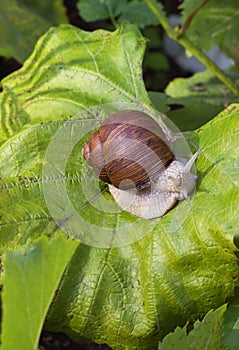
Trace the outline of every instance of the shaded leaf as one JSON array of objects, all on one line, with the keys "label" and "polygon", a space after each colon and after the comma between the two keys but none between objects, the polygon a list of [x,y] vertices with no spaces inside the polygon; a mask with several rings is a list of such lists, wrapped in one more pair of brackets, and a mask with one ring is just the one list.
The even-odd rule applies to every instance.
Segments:
[{"label": "shaded leaf", "polygon": [[[169,97],[167,100],[167,105],[171,107],[171,111],[167,112],[167,116],[183,131],[196,129],[214,117],[228,105],[234,102],[239,102],[238,98],[231,94],[227,87],[217,80],[209,71],[195,73],[191,78],[177,78],[170,82],[166,89],[166,93]],[[234,75],[233,78],[235,81],[239,81],[238,75]]]},{"label": "shaded leaf", "polygon": [[[134,24],[135,23],[141,28],[151,25],[158,25],[158,21],[154,15],[150,10],[146,4],[141,0],[128,1],[126,0],[103,0],[105,1],[97,0],[82,0],[77,3],[77,6],[80,12],[80,15],[85,21],[90,22],[99,20],[103,20],[112,18],[117,19],[119,23],[126,21]],[[160,3],[156,6],[162,6]]]},{"label": "shaded leaf", "polygon": [[62,0],[46,1],[37,0],[33,1],[25,0],[21,1],[17,0],[0,0],[0,29],[1,33],[0,42],[0,55],[7,57],[12,57],[22,63],[31,53],[37,40],[50,26],[67,22],[67,18],[65,14],[65,10],[62,3]]},{"label": "shaded leaf", "polygon": [[135,1],[128,2],[128,3],[125,7],[119,19],[120,22],[127,21],[131,22],[132,23],[137,23],[140,28],[144,28],[145,26],[154,25],[158,25],[158,20],[149,8],[145,3],[144,1],[135,0]]},{"label": "shaded leaf", "polygon": [[[238,43],[239,39],[238,27],[239,25],[239,2],[236,0],[228,0],[225,4],[225,0],[210,0],[204,5],[193,19],[187,33],[188,36],[192,41],[205,50],[209,50],[213,45],[219,45],[223,50]],[[182,10],[182,17],[180,21],[183,25],[188,15],[203,1],[199,0],[184,0],[180,7]]]},{"label": "shaded leaf", "polygon": [[222,324],[221,335],[222,333],[222,341],[223,345],[228,347],[231,350],[236,350],[238,349],[239,337],[239,298],[237,294],[231,301],[230,299],[230,304],[224,316],[224,320]]},{"label": "shaded leaf", "polygon": [[2,331],[2,339],[1,350],[15,349],[24,350],[36,349],[46,314],[51,302],[58,284],[69,260],[77,246],[77,242],[68,239],[61,235],[49,241],[45,236],[33,246],[23,253],[9,251],[5,253],[4,260],[4,274],[2,300],[3,308]]},{"label": "shaded leaf", "polygon": [[80,16],[87,22],[91,22],[94,21],[107,19],[111,17],[111,16],[116,17],[121,13],[125,6],[127,2],[127,0],[93,0],[82,0],[78,1],[77,6],[80,12]]},{"label": "shaded leaf", "polygon": [[223,316],[226,310],[226,304],[214,311],[209,311],[201,322],[197,320],[194,325],[194,329],[187,335],[186,325],[183,329],[177,327],[174,332],[166,336],[163,341],[158,348],[160,350],[200,350],[204,349],[211,350],[218,350],[222,349],[220,330],[221,324],[223,320]]},{"label": "shaded leaf", "polygon": [[152,102],[155,107],[156,108],[163,113],[167,113],[170,109],[170,108],[167,104],[168,98],[166,94],[164,93],[157,92],[153,91],[150,91],[149,94],[150,98]]}]

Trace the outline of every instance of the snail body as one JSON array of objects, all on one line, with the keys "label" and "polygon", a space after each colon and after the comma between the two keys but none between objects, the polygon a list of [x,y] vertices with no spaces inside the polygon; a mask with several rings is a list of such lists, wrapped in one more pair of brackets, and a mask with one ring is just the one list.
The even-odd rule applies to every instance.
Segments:
[{"label": "snail body", "polygon": [[197,153],[188,161],[185,159],[176,159],[174,154],[168,144],[164,133],[161,128],[155,120],[145,113],[135,110],[126,110],[110,115],[95,133],[90,138],[83,148],[82,153],[84,158],[101,180],[109,184],[109,189],[115,200],[120,207],[134,215],[147,219],[163,216],[169,210],[180,200],[184,199],[195,189],[196,178],[190,171],[193,164],[197,156]]}]

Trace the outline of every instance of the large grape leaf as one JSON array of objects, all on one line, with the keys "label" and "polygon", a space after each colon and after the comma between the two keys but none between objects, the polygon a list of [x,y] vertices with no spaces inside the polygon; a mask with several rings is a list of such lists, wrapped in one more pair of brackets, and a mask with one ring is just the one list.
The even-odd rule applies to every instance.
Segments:
[{"label": "large grape leaf", "polygon": [[145,46],[145,41],[136,26],[122,26],[113,33],[102,30],[98,30],[93,33],[81,31],[72,26],[63,25],[58,28],[51,28],[38,42],[33,53],[25,63],[22,69],[2,81],[3,91],[1,95],[1,110],[2,120],[0,134],[0,142],[6,140],[28,124],[38,124],[45,121],[63,120],[75,115],[84,109],[102,104],[118,101],[127,102],[132,102],[140,98],[140,103],[149,105],[149,99],[142,80],[141,62]]},{"label": "large grape leaf", "polygon": [[[238,285],[239,274],[232,237],[238,224],[238,139],[239,105],[232,105],[209,123],[192,134],[189,139],[193,149],[203,148],[196,164],[199,177],[197,190],[192,199],[181,203],[160,220],[140,220],[120,211],[103,212],[89,204],[86,194],[88,170],[81,156],[81,148],[87,136],[87,122],[94,128],[110,109],[124,108],[132,105],[136,108],[150,109],[150,102],[142,80],[141,65],[145,42],[135,26],[125,25],[112,33],[100,30],[90,34],[67,25],[52,29],[40,39],[32,55],[26,62],[22,69],[5,79],[1,95],[2,119],[0,162],[1,182],[0,190],[1,202],[0,242],[2,251],[9,247],[17,250],[21,245],[30,244],[39,236],[59,234],[69,222],[73,222],[73,236],[83,241],[94,237],[95,246],[100,246],[102,238],[100,234],[105,227],[114,239],[123,226],[121,247],[102,248],[81,244],[74,254],[58,290],[49,313],[46,328],[64,332],[79,340],[83,337],[100,343],[105,342],[115,349],[156,349],[159,339],[177,326],[202,316],[209,310],[223,304],[228,296],[233,295],[234,287]],[[53,189],[51,200],[56,202],[64,212],[65,207],[62,202],[62,183],[66,188],[69,199],[77,214],[91,225],[82,233],[82,227],[69,216],[57,225],[46,204],[43,192],[44,188]],[[67,155],[64,170],[53,168],[47,175],[41,170],[62,154]],[[131,235],[140,236],[137,242],[122,246]],[[111,208],[115,205],[106,191],[104,197]],[[105,109],[98,106],[103,104],[110,107]],[[46,157],[50,149],[52,157]],[[83,134],[77,139],[78,132]]]},{"label": "large grape leaf", "polygon": [[[56,132],[62,126],[66,129],[62,136],[68,135],[77,137],[79,142],[73,158],[69,158],[67,181],[75,187],[70,196],[76,204],[80,202],[80,197],[84,202],[84,195],[82,187],[78,185],[80,181],[81,160],[79,156],[89,128],[84,121],[89,121],[91,127],[96,125],[97,120],[98,107],[88,111],[89,107],[105,104],[111,108],[122,108],[121,100],[124,105],[133,103],[136,107],[141,105],[150,106],[150,101],[141,78],[141,63],[145,45],[145,41],[135,26],[123,26],[113,33],[101,30],[91,33],[81,31],[73,27],[64,25],[56,29],[50,29],[48,33],[40,39],[33,54],[25,63],[22,69],[3,80],[2,85],[4,90],[1,95],[1,102],[2,119],[0,136],[2,143],[11,137],[11,141],[5,142],[2,147],[0,155],[1,159],[0,171],[2,176],[1,183],[1,207],[2,217],[1,244],[19,244],[32,239],[43,232],[47,234],[56,227],[46,206],[42,191],[42,167],[46,150],[51,139]],[[64,140],[60,139],[60,147],[65,148]],[[16,197],[21,198],[21,202],[14,201]],[[106,215],[98,220],[108,220]],[[64,119],[68,119],[68,123],[64,123]],[[81,118],[87,118],[81,122]],[[119,106],[110,107],[115,104]]]},{"label": "large grape leaf", "polygon": [[108,250],[79,247],[72,260],[53,307],[50,311],[47,327],[54,330],[58,321],[57,330],[66,332],[76,339],[82,335],[97,342],[106,342],[116,349],[122,348],[141,349],[156,348],[156,341],[177,325],[182,325],[188,320],[194,320],[210,309],[222,304],[228,295],[233,294],[234,286],[238,284],[238,269],[233,245],[229,239],[237,232],[239,195],[238,186],[238,162],[239,150],[238,146],[239,106],[234,105],[222,112],[219,116],[191,135],[193,143],[204,149],[197,162],[199,175],[199,186],[190,203],[183,202],[159,221],[153,230],[136,243],[125,247]]},{"label": "large grape leaf", "polygon": [[47,1],[37,0],[33,1],[27,0],[0,0],[0,30],[1,34],[0,39],[0,55],[8,57],[13,57],[21,63],[27,58],[32,51],[37,40],[50,26],[62,23],[66,23],[67,19],[64,7],[61,0]]},{"label": "large grape leaf", "polygon": [[[212,46],[217,45],[224,49],[237,45],[239,38],[238,28],[239,24],[239,2],[236,0],[229,0],[226,2],[223,0],[210,0],[204,5],[193,19],[187,32],[187,34],[192,41],[205,50],[209,50]],[[180,6],[182,10],[182,17],[180,21],[183,24],[187,18],[196,7],[203,2],[200,0],[184,0]]]}]

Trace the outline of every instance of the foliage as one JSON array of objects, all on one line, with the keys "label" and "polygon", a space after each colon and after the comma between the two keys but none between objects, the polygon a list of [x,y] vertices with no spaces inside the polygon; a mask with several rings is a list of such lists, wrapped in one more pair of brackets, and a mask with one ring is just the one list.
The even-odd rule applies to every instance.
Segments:
[{"label": "foliage", "polygon": [[[239,19],[239,5],[238,1],[232,0],[228,0],[226,3],[222,0],[211,0],[200,9],[200,14],[194,18],[190,26],[190,30],[188,32],[189,37],[201,47],[208,50],[216,44],[223,50],[230,54],[230,48],[235,45],[238,45],[239,37],[238,29]],[[184,0],[180,7],[183,15],[181,19],[181,23],[184,23],[187,17],[201,2],[200,0]]]},{"label": "foliage", "polygon": [[222,344],[231,350],[236,350],[238,346],[239,337],[238,322],[239,322],[238,315],[238,307],[239,303],[238,296],[238,290],[237,292],[236,290],[235,297],[230,300],[230,304],[226,312],[225,313],[221,328],[222,328],[221,334],[222,338]]},{"label": "foliage", "polygon": [[226,309],[226,304],[214,311],[210,310],[206,315],[202,321],[203,322],[198,321],[194,323],[194,328],[187,336],[187,332],[186,325],[182,328],[177,327],[174,332],[167,335],[159,346],[158,350],[169,350],[167,349],[175,350],[179,349],[196,350],[206,349],[211,350],[218,350],[222,349],[222,346],[220,336],[220,327],[223,320],[223,315]]},{"label": "foliage", "polygon": [[51,26],[67,22],[64,8],[62,4],[61,0],[56,0],[49,2],[38,0],[33,1],[25,0],[20,1],[18,0],[1,0],[0,5],[0,30],[1,34],[0,41],[0,55],[8,57],[13,57],[21,63],[29,56],[33,49],[37,39]]},{"label": "foliage", "polygon": [[4,289],[2,294],[2,298],[4,314],[2,325],[2,350],[18,348],[19,349],[36,349],[38,344],[38,339],[43,325],[44,319],[61,277],[69,260],[77,245],[77,242],[67,240],[63,235],[59,235],[49,242],[46,237],[42,237],[35,245],[29,248],[23,253],[11,251],[6,252],[3,263],[5,268]]},{"label": "foliage", "polygon": [[88,22],[99,20],[107,19],[111,19],[114,24],[118,23],[119,24],[124,21],[128,21],[132,23],[137,23],[139,27],[143,28],[150,25],[157,25],[158,21],[147,6],[144,1],[140,0],[131,1],[123,0],[122,1],[112,0],[106,1],[84,0],[78,2],[78,7],[81,15],[84,20]]},{"label": "foliage", "polygon": [[[172,121],[182,130],[192,130],[199,127],[214,117],[223,109],[233,102],[237,102],[238,98],[230,92],[230,91],[226,86],[222,84],[207,70],[207,71],[196,73],[189,79],[178,78],[169,83],[165,91],[167,95],[166,103],[170,106],[171,104],[171,109],[167,114]],[[238,81],[238,75],[232,74],[232,79]],[[175,110],[173,107],[176,105]]]},{"label": "foliage", "polygon": [[[78,342],[87,339],[100,343],[106,343],[114,349],[174,349],[198,349],[205,348],[218,350],[226,346],[234,350],[237,339],[234,332],[238,321],[238,299],[234,299],[225,314],[225,302],[233,296],[239,283],[238,259],[235,253],[238,245],[233,238],[238,230],[238,216],[239,188],[238,167],[239,151],[238,146],[239,110],[238,97],[232,93],[231,85],[217,80],[213,75],[213,70],[196,74],[189,79],[176,79],[169,84],[164,93],[147,93],[142,77],[142,64],[146,42],[136,24],[120,23],[129,9],[138,9],[140,14],[144,5],[144,18],[130,15],[127,19],[138,24],[141,28],[150,24],[156,25],[156,17],[165,16],[160,3],[148,1],[91,1],[79,1],[78,7],[84,19],[97,20],[110,18],[117,29],[113,31],[101,29],[90,32],[65,24],[51,28],[37,41],[33,52],[20,69],[2,80],[1,104],[0,153],[0,251],[3,257],[2,286],[2,349],[16,348],[25,350],[35,348],[43,325],[49,330],[65,332]],[[81,155],[81,149],[88,136],[108,114],[117,110],[131,108],[147,111],[164,127],[165,117],[159,112],[155,112],[153,104],[170,116],[180,128],[195,130],[186,135],[192,151],[203,149],[196,163],[198,178],[197,189],[191,199],[182,202],[161,219],[149,220],[139,219],[117,209],[106,190],[98,201],[94,190],[95,182]],[[237,69],[223,80],[238,83]],[[190,14],[189,1],[184,1],[183,17]],[[188,321],[195,326],[189,333]],[[21,48],[15,47],[16,52],[22,57]],[[210,12],[209,2],[203,9]],[[107,204],[109,211],[101,210]],[[190,25],[185,35],[190,35]],[[31,5],[24,1],[24,8]],[[43,14],[38,7],[37,14]]]}]

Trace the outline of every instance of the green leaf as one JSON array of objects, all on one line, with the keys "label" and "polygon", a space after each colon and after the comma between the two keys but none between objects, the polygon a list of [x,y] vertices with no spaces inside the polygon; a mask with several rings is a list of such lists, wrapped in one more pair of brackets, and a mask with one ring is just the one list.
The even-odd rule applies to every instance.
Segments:
[{"label": "green leaf", "polygon": [[[42,168],[46,151],[53,136],[60,129],[64,131],[59,141],[60,153],[64,154],[66,147],[62,138],[70,137],[65,143],[72,144],[76,138],[78,143],[73,158],[69,159],[67,170],[67,184],[76,188],[71,193],[70,197],[74,204],[75,208],[81,208],[85,199],[84,189],[81,185],[81,170],[82,158],[79,163],[81,149],[89,131],[96,127],[99,122],[99,104],[106,104],[106,108],[109,114],[111,108],[125,109],[133,103],[134,108],[141,105],[150,106],[150,101],[141,78],[141,65],[145,42],[137,28],[131,25],[123,26],[113,33],[101,30],[91,33],[85,32],[67,25],[51,30],[40,39],[33,54],[25,63],[22,69],[3,80],[2,105],[2,142],[12,137],[11,142],[5,142],[2,146],[0,154],[1,192],[1,250],[8,245],[12,248],[30,241],[42,234],[52,234],[58,227],[51,216],[45,202],[42,185],[51,183],[47,180],[53,177],[52,173],[43,181]],[[65,178],[61,180],[62,173],[55,173],[59,184],[65,185]],[[96,217],[101,221],[108,221],[108,216],[100,213]],[[92,209],[89,205],[88,210],[82,212],[95,218],[95,213],[91,214]],[[21,198],[20,202],[14,201],[17,197]],[[115,214],[111,214],[114,225]],[[6,163],[6,161],[10,155],[11,161]],[[96,106],[93,110],[88,108]],[[68,119],[68,124],[63,122]]]},{"label": "green leaf", "polygon": [[116,17],[121,13],[125,6],[127,2],[127,0],[82,0],[78,1],[77,6],[80,12],[80,16],[87,22],[91,22],[94,21],[107,19],[111,17],[111,16]]},{"label": "green leaf", "polygon": [[122,0],[89,0],[82,0],[77,3],[77,6],[80,12],[80,16],[86,21],[89,22],[108,19],[113,17],[114,19],[118,17],[119,24],[125,21],[129,21],[131,23],[136,23],[141,28],[151,25],[158,25],[158,21],[149,9],[147,5],[143,1],[137,0],[132,1]]},{"label": "green leaf", "polygon": [[231,350],[236,350],[238,349],[239,337],[239,301],[238,292],[237,290],[237,295],[231,300],[228,308],[226,312],[225,313],[224,318],[221,329],[222,338],[222,342],[224,346],[226,346]]},{"label": "green leaf", "polygon": [[7,251],[4,255],[4,259],[3,263],[4,269],[4,273],[2,299],[3,314],[2,327],[2,339],[1,350],[7,350],[11,349],[26,350],[37,349],[38,342],[40,334],[46,314],[62,275],[68,262],[77,246],[77,242],[68,239],[61,235],[49,241],[45,236],[24,253]]},{"label": "green leaf", "polygon": [[128,3],[125,7],[119,19],[119,22],[128,21],[132,23],[137,23],[140,28],[144,28],[145,26],[154,25],[158,25],[158,20],[152,12],[144,2],[145,1],[133,0],[135,1],[128,2]]},{"label": "green leaf", "polygon": [[[46,327],[51,330],[63,332],[78,340],[83,337],[118,348],[143,349],[156,349],[160,339],[177,326],[183,326],[189,319],[193,321],[204,316],[209,310],[223,304],[238,284],[239,272],[232,238],[238,226],[238,136],[239,105],[232,105],[209,123],[189,136],[189,140],[193,151],[199,148],[203,149],[196,163],[199,178],[197,190],[191,200],[183,201],[160,220],[144,220],[131,216],[117,208],[107,190],[99,199],[92,191],[97,182],[82,158],[81,149],[88,136],[112,110],[135,108],[152,112],[151,104],[143,83],[141,67],[145,42],[137,28],[131,25],[124,25],[112,33],[100,30],[90,33],[68,26],[51,29],[38,43],[33,54],[21,69],[4,80],[1,96],[2,120],[0,159],[0,207],[1,216],[0,229],[1,250],[11,247],[16,250],[43,235],[52,236],[64,231],[87,244],[81,244],[74,253],[50,310]],[[155,114],[160,122],[161,114]]]},{"label": "green leaf", "polygon": [[[191,78],[177,78],[170,82],[166,89],[166,93],[169,97],[167,100],[167,105],[171,107],[171,111],[167,112],[167,115],[182,131],[195,129],[201,126],[214,117],[229,104],[235,102],[239,102],[238,98],[231,94],[227,87],[221,83],[208,71],[205,71],[194,74]],[[234,80],[239,82],[239,78],[236,74],[232,76]]]},{"label": "green leaf", "polygon": [[149,91],[149,95],[152,102],[155,107],[156,108],[163,113],[167,113],[170,109],[170,108],[167,104],[168,99],[167,94],[154,91]]},{"label": "green leaf", "polygon": [[[193,19],[187,32],[187,36],[195,43],[204,50],[209,50],[213,45],[218,45],[224,50],[238,43],[239,39],[238,27],[239,25],[239,2],[235,0],[228,0],[225,4],[225,0],[210,0],[202,7]],[[184,0],[180,7],[182,10],[182,17],[180,21],[183,24],[188,16],[202,1],[200,0]]]},{"label": "green leaf", "polygon": [[176,350],[180,349],[185,350],[200,350],[204,349],[211,350],[218,350],[222,349],[221,339],[220,334],[220,328],[226,308],[226,304],[214,311],[209,311],[202,321],[196,321],[194,325],[194,329],[187,335],[186,326],[182,329],[177,327],[174,332],[166,336],[163,341],[158,348],[160,350]]},{"label": "green leaf", "polygon": [[[86,248],[79,247],[72,260],[49,315],[46,328],[56,331],[64,331],[75,339],[79,339],[79,334],[98,343],[106,343],[115,348],[119,344],[124,348],[156,349],[156,341],[178,326],[201,317],[209,310],[223,304],[228,296],[233,294],[234,288],[238,283],[239,272],[233,246],[230,238],[237,232],[239,191],[238,190],[238,148],[239,106],[235,105],[222,112],[219,116],[190,136],[192,142],[204,150],[196,163],[199,176],[199,187],[190,202],[184,201],[160,220],[151,232],[137,242],[128,246],[107,250],[90,247]],[[118,216],[118,222],[116,228],[120,226],[122,217]]]},{"label": "green leaf", "polygon": [[67,22],[67,18],[65,14],[65,10],[62,3],[62,0],[47,1],[37,0],[34,1],[26,0],[21,1],[17,0],[0,0],[0,29],[1,33],[0,42],[0,55],[14,58],[20,62],[23,62],[29,55],[32,51],[37,40],[50,26]]},{"label": "green leaf", "polygon": [[3,92],[0,96],[1,101],[1,114],[2,122],[0,132],[0,143],[12,136],[29,124],[34,125],[46,121],[63,120],[77,114],[82,110],[102,104],[113,103],[119,101],[131,103],[140,99],[141,103],[149,105],[149,99],[141,77],[142,73],[141,64],[145,47],[145,41],[136,26],[130,25],[123,25],[116,31],[112,33],[104,30],[99,30],[92,33],[83,31],[69,25],[63,25],[57,28],[51,28],[38,42],[32,55],[24,64],[23,68],[2,81]]}]

